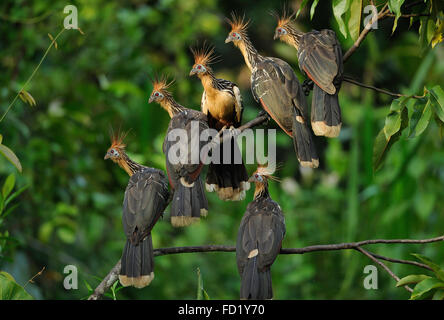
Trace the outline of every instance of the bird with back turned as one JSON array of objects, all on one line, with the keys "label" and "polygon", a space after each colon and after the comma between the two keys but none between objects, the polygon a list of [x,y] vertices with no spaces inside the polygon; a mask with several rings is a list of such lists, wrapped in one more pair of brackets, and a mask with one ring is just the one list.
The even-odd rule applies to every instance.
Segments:
[{"label": "bird with back turned", "polygon": [[276,13],[278,24],[275,30],[274,39],[278,39],[296,48],[297,52],[300,70],[306,74],[308,78],[314,82],[313,89],[311,116],[312,129],[316,135],[330,137],[338,137],[342,125],[341,112],[338,99],[338,94],[343,78],[343,60],[341,47],[334,31],[326,29],[320,31],[314,30],[310,32],[304,33],[295,28],[294,14],[289,14],[284,10],[283,16],[279,17]]},{"label": "bird with back turned", "polygon": [[284,216],[278,203],[271,199],[268,189],[268,179],[274,179],[269,167],[259,166],[251,177],[249,181],[255,184],[254,200],[248,204],[240,225],[237,238],[236,249],[236,255],[238,270],[241,278],[240,299],[271,299],[273,295],[271,273],[271,267],[279,253],[282,245],[282,241],[286,232]]},{"label": "bird with back turned", "polygon": [[169,202],[170,194],[168,188],[168,181],[163,171],[157,169],[144,166],[130,159],[125,150],[124,135],[118,134],[116,135],[112,134],[111,139],[111,145],[108,149],[104,159],[110,159],[121,167],[130,177],[129,182],[126,188],[124,197],[122,221],[124,230],[127,240],[122,255],[119,276],[120,283],[124,286],[133,286],[138,288],[142,288],[150,284],[154,277],[154,255],[151,232],[158,219],[161,217]]},{"label": "bird with back turned", "polygon": [[[170,213],[171,217],[171,224],[175,227],[183,227],[199,221],[201,216],[206,216],[208,212],[208,203],[200,176],[204,164],[200,158],[201,149],[208,143],[200,139],[201,132],[208,129],[207,117],[202,112],[184,107],[175,101],[168,89],[174,81],[168,82],[166,77],[152,79],[153,89],[149,99],[149,103],[156,102],[169,113],[170,120],[163,146],[163,151],[166,158],[166,165],[169,181],[174,193],[172,200]],[[185,142],[179,137],[178,142],[175,133],[182,130],[186,132]],[[184,153],[177,159],[172,159],[178,149]]]}]

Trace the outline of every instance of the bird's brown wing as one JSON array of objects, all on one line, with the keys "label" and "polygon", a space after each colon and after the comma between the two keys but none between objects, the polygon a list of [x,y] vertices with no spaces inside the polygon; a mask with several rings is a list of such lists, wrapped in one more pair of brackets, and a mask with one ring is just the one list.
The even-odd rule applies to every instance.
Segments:
[{"label": "bird's brown wing", "polygon": [[[190,109],[186,110],[176,115],[171,119],[167,134],[164,141],[163,150],[167,160],[167,172],[173,188],[180,178],[184,178],[187,183],[191,183],[197,179],[203,166],[200,160],[200,151],[208,142],[200,140],[200,135],[203,130],[208,129],[207,118],[202,112]],[[181,131],[172,131],[175,129],[182,129],[187,135],[181,138],[172,133]],[[173,161],[173,158],[169,158],[177,154],[184,155],[181,161]]]},{"label": "bird's brown wing", "polygon": [[319,87],[329,94],[333,94],[336,92],[336,88],[334,84],[334,80],[337,75],[342,72],[342,51],[334,31],[330,30],[322,30],[322,32],[314,31],[304,34],[301,38],[298,53],[298,57],[300,70],[305,72],[309,78],[315,82]]},{"label": "bird's brown wing", "polygon": [[125,233],[128,239],[135,243],[142,241],[150,232],[156,222],[162,214],[167,206],[169,194],[167,181],[165,175],[160,170],[147,168],[132,175],[127,186],[125,193],[123,207],[123,213],[122,220]]},{"label": "bird's brown wing", "polygon": [[250,203],[242,220],[238,234],[238,238],[236,247],[238,268],[241,275],[248,260],[256,256],[258,257],[258,269],[263,271],[269,268],[273,263],[279,253],[285,233],[285,226],[284,217],[278,204],[269,198],[258,201],[254,201]]},{"label": "bird's brown wing", "polygon": [[[283,60],[276,58],[267,58],[258,64],[255,71],[252,74],[252,83],[251,88],[256,101],[260,102],[264,108],[269,114],[287,134],[291,136],[293,120],[293,117],[300,116],[305,123],[307,109],[305,97],[303,93],[302,88],[292,68]],[[292,111],[296,109],[296,114]]]}]

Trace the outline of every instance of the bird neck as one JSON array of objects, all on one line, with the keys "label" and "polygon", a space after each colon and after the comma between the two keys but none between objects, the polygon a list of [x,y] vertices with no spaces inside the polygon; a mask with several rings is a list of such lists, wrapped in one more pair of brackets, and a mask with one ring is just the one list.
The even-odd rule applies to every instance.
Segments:
[{"label": "bird neck", "polygon": [[262,58],[262,57],[258,52],[251,42],[249,38],[245,35],[240,41],[236,41],[235,44],[240,50],[244,58],[245,62],[250,70],[251,71],[255,68],[257,64]]},{"label": "bird neck", "polygon": [[131,176],[135,173],[145,168],[147,168],[146,167],[130,159],[128,155],[124,152],[123,151],[122,155],[117,162],[120,167],[126,171],[129,176]]},{"label": "bird neck", "polygon": [[213,71],[209,69],[206,70],[208,71],[204,73],[199,75],[200,80],[202,83],[202,85],[206,91],[210,90],[216,87],[215,84],[216,78],[214,75]]},{"label": "bird neck", "polygon": [[183,111],[185,108],[174,100],[174,99],[171,95],[167,94],[164,99],[160,102],[161,107],[167,111],[171,118],[175,115]]},{"label": "bird neck", "polygon": [[268,184],[268,182],[266,181],[264,182],[255,182],[255,189],[254,196],[254,200],[256,200],[260,198],[265,198],[269,197]]},{"label": "bird neck", "polygon": [[303,34],[303,33],[297,30],[293,27],[291,26],[287,26],[286,29],[288,33],[288,34],[285,35],[281,37],[282,41],[287,43],[287,44],[291,45],[297,49],[295,50],[299,50],[299,46],[300,40]]}]

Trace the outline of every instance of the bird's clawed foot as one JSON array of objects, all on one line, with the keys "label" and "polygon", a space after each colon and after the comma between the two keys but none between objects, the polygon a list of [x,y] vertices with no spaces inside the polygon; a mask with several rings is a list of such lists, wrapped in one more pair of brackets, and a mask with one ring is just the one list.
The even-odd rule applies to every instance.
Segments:
[{"label": "bird's clawed foot", "polygon": [[302,88],[305,95],[308,96],[311,90],[313,90],[314,82],[312,80],[308,79],[306,79],[302,84]]},{"label": "bird's clawed foot", "polygon": [[271,117],[270,116],[265,110],[261,110],[258,114],[258,117],[266,116],[267,119],[265,123],[266,124],[270,121]]}]

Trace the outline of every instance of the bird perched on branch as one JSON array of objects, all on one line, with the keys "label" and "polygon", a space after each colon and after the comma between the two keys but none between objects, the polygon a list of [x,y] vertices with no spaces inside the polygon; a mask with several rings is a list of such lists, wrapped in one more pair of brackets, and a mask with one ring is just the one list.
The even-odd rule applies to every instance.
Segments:
[{"label": "bird perched on branch", "polygon": [[246,64],[251,72],[251,90],[256,101],[261,103],[264,109],[289,136],[293,138],[294,146],[300,164],[304,167],[316,168],[319,164],[319,160],[317,154],[312,134],[306,123],[306,100],[301,86],[292,68],[284,61],[280,59],[271,57],[265,57],[260,55],[249,39],[247,32],[249,21],[245,21],[244,17],[239,17],[232,13],[232,19],[227,20],[231,27],[231,31],[225,41],[226,43],[233,42],[235,46],[239,48],[244,58]]},{"label": "bird perched on branch", "polygon": [[123,252],[121,260],[121,268],[119,276],[119,280],[123,286],[133,286],[138,288],[142,288],[150,284],[154,277],[154,255],[151,232],[158,219],[161,217],[169,202],[169,198],[168,181],[163,171],[157,169],[144,166],[135,162],[129,158],[125,151],[124,139],[125,135],[113,134],[111,138],[111,145],[103,159],[110,159],[126,171],[130,177],[130,179],[125,191],[123,206],[123,214],[122,219],[124,231],[127,239]]},{"label": "bird perched on branch", "polygon": [[313,31],[305,33],[297,30],[294,25],[294,13],[290,15],[285,12],[281,17],[274,13],[278,20],[278,24],[275,30],[274,39],[279,39],[297,49],[299,65],[300,70],[306,74],[314,83],[311,116],[312,129],[316,135],[330,137],[336,137],[339,135],[342,123],[341,116],[341,112],[338,99],[338,94],[343,78],[343,63],[342,50],[334,31],[326,29],[319,31]]},{"label": "bird perched on branch", "polygon": [[[171,222],[174,227],[178,227],[187,226],[195,222],[199,221],[201,216],[206,216],[208,212],[208,204],[200,177],[203,166],[200,156],[201,150],[207,143],[200,140],[200,136],[203,130],[208,129],[207,116],[201,112],[184,107],[175,101],[168,89],[174,81],[168,82],[167,77],[152,79],[153,89],[149,99],[149,103],[154,101],[167,111],[171,118],[163,145],[163,151],[166,157],[166,164],[167,172],[170,184],[174,190],[173,198],[171,208]],[[180,132],[186,132],[185,137],[180,137]],[[176,157],[178,150],[181,157]]]},{"label": "bird perched on branch", "polygon": [[242,219],[238,233],[236,248],[236,256],[239,273],[241,277],[240,299],[269,299],[273,298],[271,273],[270,269],[280,251],[285,233],[285,223],[283,214],[279,205],[271,199],[268,189],[268,180],[273,178],[272,174],[267,167],[259,166],[257,170],[254,172],[249,181],[255,183],[254,200],[248,204],[246,211]]},{"label": "bird perched on branch", "polygon": [[[216,59],[213,48],[204,45],[202,49],[191,49],[195,62],[190,72],[190,76],[195,75],[199,77],[204,88],[201,103],[201,111],[207,115],[209,127],[219,131],[225,126],[232,128],[238,128],[241,124],[243,109],[240,91],[236,84],[230,81],[216,78],[211,67],[211,63]],[[232,138],[230,142],[230,156],[225,155],[229,162],[224,163],[223,144],[220,144],[218,149],[213,149],[213,159],[217,158],[219,163],[210,163],[206,179],[206,187],[209,192],[216,191],[220,199],[225,200],[243,200],[245,197],[245,192],[249,189],[248,176],[246,169],[243,163],[241,154],[235,138]]]}]

